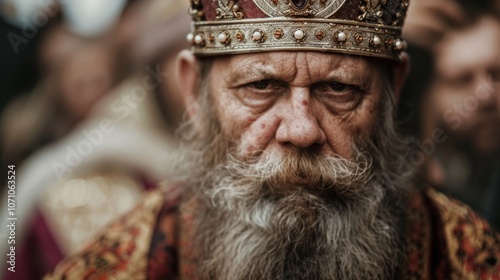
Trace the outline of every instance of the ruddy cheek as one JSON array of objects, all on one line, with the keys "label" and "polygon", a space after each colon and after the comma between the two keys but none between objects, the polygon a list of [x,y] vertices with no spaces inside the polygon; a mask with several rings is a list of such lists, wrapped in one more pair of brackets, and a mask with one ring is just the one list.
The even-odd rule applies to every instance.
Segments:
[{"label": "ruddy cheek", "polygon": [[348,159],[352,159],[354,153],[352,147],[353,142],[357,141],[358,139],[356,135],[363,129],[355,123],[353,119],[349,118],[342,120],[336,118],[334,119],[329,119],[323,122],[323,126],[327,132],[328,146],[331,152],[336,155]]},{"label": "ruddy cheek", "polygon": [[330,149],[334,154],[339,156],[343,158],[351,158],[352,153],[351,144],[352,142],[346,137],[346,133],[343,131],[338,131],[333,134],[334,135],[329,135],[329,139],[328,140]]},{"label": "ruddy cheek", "polygon": [[252,123],[245,131],[242,136],[242,139],[239,151],[240,156],[247,158],[251,156],[258,155],[265,150],[275,137],[276,131],[279,125],[279,120],[274,118],[268,119],[259,119]]}]

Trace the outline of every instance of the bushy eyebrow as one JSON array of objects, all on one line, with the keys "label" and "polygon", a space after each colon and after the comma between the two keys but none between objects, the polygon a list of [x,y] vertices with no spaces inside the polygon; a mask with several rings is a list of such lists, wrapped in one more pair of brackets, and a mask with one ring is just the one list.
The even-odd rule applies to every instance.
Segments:
[{"label": "bushy eyebrow", "polygon": [[251,66],[244,69],[232,72],[229,76],[232,81],[249,80],[259,80],[270,79],[274,80],[275,79],[279,79],[279,75],[274,71],[273,71],[272,67],[267,67]]},{"label": "bushy eyebrow", "polygon": [[328,75],[328,77],[336,79],[343,81],[347,80],[363,88],[368,87],[374,79],[370,79],[370,75],[369,71],[357,71],[351,68],[345,68],[347,69],[338,70],[334,70],[331,75]]},{"label": "bushy eyebrow", "polygon": [[[287,82],[293,81],[296,77],[297,71],[295,68],[291,69],[283,69],[285,67],[279,63],[273,64],[268,64],[266,58],[252,59],[246,59],[232,66],[236,68],[236,71],[231,72],[228,76],[228,81],[234,84],[241,82],[248,82],[262,80],[277,80]],[[346,59],[335,60],[325,59],[320,62],[328,64],[318,67],[330,69],[323,77],[311,77],[311,83],[321,82],[342,81],[349,84],[355,84],[360,87],[365,88],[372,84],[371,75],[366,66],[359,69],[357,61],[345,60]]]}]

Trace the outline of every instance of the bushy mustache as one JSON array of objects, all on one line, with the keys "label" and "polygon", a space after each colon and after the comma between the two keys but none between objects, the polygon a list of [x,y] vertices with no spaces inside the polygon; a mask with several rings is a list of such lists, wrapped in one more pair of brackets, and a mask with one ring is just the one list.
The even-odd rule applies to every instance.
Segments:
[{"label": "bushy mustache", "polygon": [[354,160],[350,160],[336,156],[325,156],[303,152],[299,150],[283,154],[266,156],[256,161],[246,161],[238,159],[235,155],[229,155],[227,160],[214,168],[208,175],[213,181],[205,187],[205,193],[210,196],[213,205],[227,204],[232,201],[250,201],[259,199],[266,196],[279,198],[299,194],[297,193],[321,196],[325,200],[329,194],[331,198],[344,199],[353,199],[361,192],[365,190],[365,186],[373,179],[370,156],[364,153],[358,152]]}]

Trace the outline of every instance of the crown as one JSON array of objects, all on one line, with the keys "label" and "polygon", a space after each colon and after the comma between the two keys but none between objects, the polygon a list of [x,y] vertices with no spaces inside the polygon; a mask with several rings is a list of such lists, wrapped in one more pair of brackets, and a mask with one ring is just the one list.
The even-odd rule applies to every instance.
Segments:
[{"label": "crown", "polygon": [[198,56],[206,56],[273,51],[305,50],[351,54],[397,60],[399,53],[405,49],[407,44],[401,37],[401,31],[410,0],[191,0],[190,14],[193,20],[192,31],[187,37],[192,46],[191,51]]}]

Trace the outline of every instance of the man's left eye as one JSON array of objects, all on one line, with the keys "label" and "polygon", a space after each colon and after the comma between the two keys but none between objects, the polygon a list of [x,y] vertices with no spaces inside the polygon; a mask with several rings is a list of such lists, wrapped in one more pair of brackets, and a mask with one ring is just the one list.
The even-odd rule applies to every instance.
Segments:
[{"label": "man's left eye", "polygon": [[339,95],[353,92],[359,89],[358,87],[351,85],[343,83],[337,82],[324,82],[326,83],[321,83],[314,86],[315,91],[326,94],[327,93],[333,94],[335,95]]},{"label": "man's left eye", "polygon": [[332,90],[341,92],[342,91],[352,90],[353,88],[352,86],[345,84],[336,82],[332,82],[328,84],[330,85],[329,86]]},{"label": "man's left eye", "polygon": [[272,81],[270,80],[258,80],[260,81],[253,82],[249,84],[249,86],[255,89],[259,90],[263,90],[267,89],[272,85]]}]

